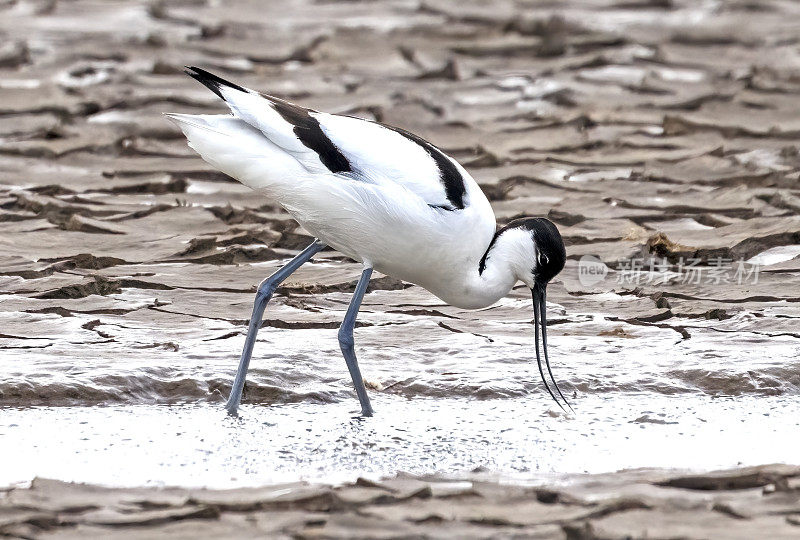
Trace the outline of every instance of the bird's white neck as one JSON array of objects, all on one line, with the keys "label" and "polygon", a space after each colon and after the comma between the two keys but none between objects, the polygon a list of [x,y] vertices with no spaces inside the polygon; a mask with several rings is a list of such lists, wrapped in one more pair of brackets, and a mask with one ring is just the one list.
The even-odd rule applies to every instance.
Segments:
[{"label": "bird's white neck", "polygon": [[522,280],[529,286],[533,285],[532,270],[536,264],[529,230],[509,229],[496,236],[482,254],[483,258],[478,263],[466,265],[458,276],[453,276],[452,286],[439,292],[431,291],[450,304],[461,308],[474,309],[490,306],[508,294],[517,281]]}]

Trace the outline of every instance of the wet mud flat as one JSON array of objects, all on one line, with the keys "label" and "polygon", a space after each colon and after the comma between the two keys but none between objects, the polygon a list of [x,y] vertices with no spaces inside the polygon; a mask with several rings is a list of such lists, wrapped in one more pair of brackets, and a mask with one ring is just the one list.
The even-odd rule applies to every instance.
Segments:
[{"label": "wet mud flat", "polygon": [[783,465],[766,466],[689,475],[677,471],[639,470],[607,475],[562,477],[556,485],[511,484],[476,473],[453,478],[398,476],[377,482],[361,478],[353,483],[335,486],[299,482],[221,491],[171,488],[139,488],[119,489],[36,478],[28,489],[16,489],[0,494],[0,533],[11,537],[34,538],[344,538],[528,538],[555,539],[677,538],[796,539],[800,518],[800,468]]},{"label": "wet mud flat", "polygon": [[[800,413],[800,46],[800,6],[793,2],[592,1],[588,2],[293,2],[290,7],[271,3],[186,1],[120,2],[0,0],[0,438],[17,453],[16,465],[0,467],[0,484],[24,483],[37,476],[114,485],[251,486],[306,478],[325,483],[351,482],[366,472],[374,482],[403,470],[416,475],[461,473],[477,468],[515,477],[600,473],[633,467],[676,467],[699,470],[795,461]],[[352,419],[357,406],[335,336],[361,269],[332,251],[323,252],[284,283],[268,308],[246,388],[242,424],[231,424],[220,412],[232,380],[257,283],[311,241],[286,213],[203,163],[161,112],[223,112],[216,97],[181,73],[187,63],[205,67],[237,82],[318,109],[378,120],[419,133],[461,161],[490,197],[500,225],[520,215],[546,215],[558,225],[567,244],[568,264],[548,290],[551,356],[558,380],[579,413],[566,416],[550,402],[535,373],[530,295],[522,288],[489,309],[472,312],[451,308],[413,285],[376,275],[363,304],[356,335],[357,353],[378,413],[372,424]],[[223,528],[245,515],[175,504]],[[700,515],[750,526],[763,518],[731,515],[704,507]],[[795,508],[762,519],[789,528]],[[40,524],[69,521],[55,509]],[[415,535],[425,516],[403,520]],[[78,528],[99,526],[92,518],[76,517]],[[14,532],[37,525],[12,518]],[[340,521],[286,527],[334,527]],[[674,491],[678,500],[691,501],[690,492]],[[565,534],[560,524],[541,534]]]}]

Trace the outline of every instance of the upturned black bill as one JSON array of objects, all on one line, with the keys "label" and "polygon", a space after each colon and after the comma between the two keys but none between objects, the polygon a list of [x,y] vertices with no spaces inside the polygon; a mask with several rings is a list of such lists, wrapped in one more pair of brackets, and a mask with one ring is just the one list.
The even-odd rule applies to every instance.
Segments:
[{"label": "upturned black bill", "polygon": [[569,403],[559,388],[553,376],[550,365],[547,349],[547,331],[546,308],[546,291],[545,286],[535,286],[532,290],[535,330],[536,353],[538,368],[544,384],[548,392],[561,409],[565,410],[561,403],[556,397],[547,380],[544,374],[542,362],[539,347],[539,329],[541,325],[542,339],[542,347],[544,352],[545,364],[546,368],[556,392],[570,409],[574,411]]}]

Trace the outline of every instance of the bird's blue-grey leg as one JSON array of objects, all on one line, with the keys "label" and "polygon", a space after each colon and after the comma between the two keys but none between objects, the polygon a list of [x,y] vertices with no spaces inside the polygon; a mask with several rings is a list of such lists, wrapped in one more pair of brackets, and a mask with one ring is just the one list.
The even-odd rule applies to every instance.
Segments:
[{"label": "bird's blue-grey leg", "polygon": [[285,279],[326,246],[316,240],[284,266],[263,281],[258,287],[244,347],[238,369],[231,392],[225,407],[230,415],[236,415],[239,406],[252,353],[257,334],[261,324],[264,311],[275,290]]},{"label": "bird's blue-grey leg", "polygon": [[353,331],[360,306],[372,273],[372,268],[365,268],[359,280],[354,294],[338,333],[338,338],[343,355],[352,378],[357,395],[361,406],[363,416],[372,416],[373,412],[358,365],[354,349]]}]

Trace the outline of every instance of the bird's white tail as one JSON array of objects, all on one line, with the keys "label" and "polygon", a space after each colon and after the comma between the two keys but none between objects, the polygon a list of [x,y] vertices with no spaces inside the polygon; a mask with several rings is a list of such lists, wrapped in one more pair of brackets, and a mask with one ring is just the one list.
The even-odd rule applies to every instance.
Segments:
[{"label": "bird's white tail", "polygon": [[178,125],[186,136],[189,145],[209,164],[253,189],[269,191],[272,187],[289,182],[305,174],[305,169],[291,156],[271,142],[260,131],[241,120],[229,115],[196,115],[165,113],[167,117]]}]

